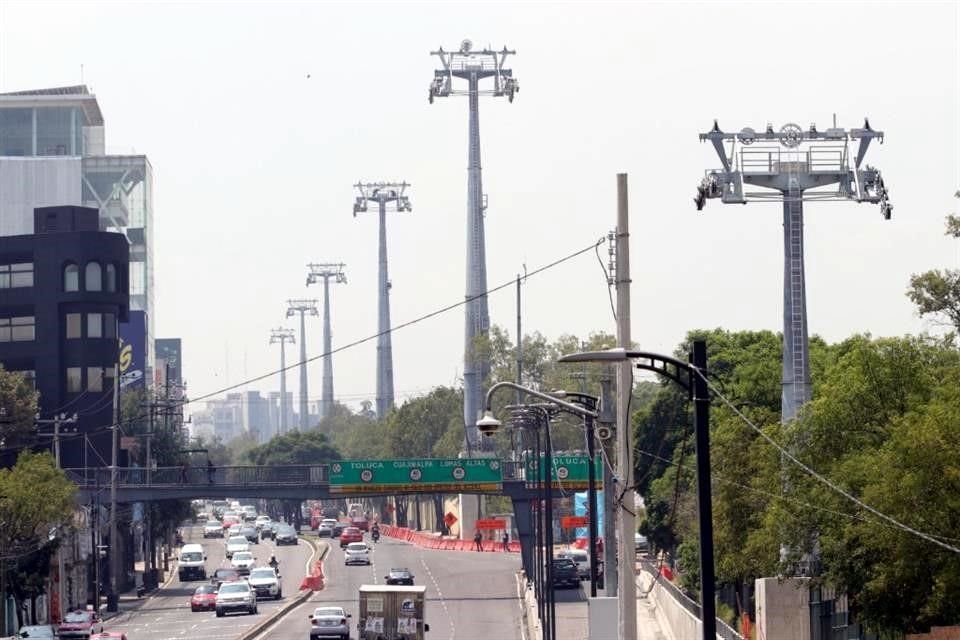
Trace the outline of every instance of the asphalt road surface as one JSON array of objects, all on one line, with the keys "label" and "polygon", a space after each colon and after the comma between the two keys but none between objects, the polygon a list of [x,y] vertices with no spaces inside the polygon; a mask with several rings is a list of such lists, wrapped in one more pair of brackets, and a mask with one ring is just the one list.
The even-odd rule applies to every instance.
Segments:
[{"label": "asphalt road surface", "polygon": [[519,554],[461,552],[422,549],[407,543],[384,537],[374,546],[367,535],[364,540],[373,546],[371,566],[344,566],[342,552],[336,539],[324,563],[325,589],[316,593],[305,603],[293,609],[278,623],[260,636],[258,640],[290,639],[308,640],[310,625],[308,617],[317,606],[342,606],[353,616],[351,638],[357,638],[358,588],[361,584],[383,584],[390,567],[407,567],[415,576],[415,584],[426,586],[426,601],[425,621],[430,625],[429,640],[521,640],[521,611],[517,593],[516,573],[520,568]]},{"label": "asphalt road surface", "polygon": [[[277,547],[270,539],[250,547],[258,560],[258,565],[268,563],[271,554],[275,554],[280,563],[283,598],[278,601],[261,599],[258,604],[258,615],[230,614],[218,619],[214,612],[190,612],[190,599],[196,588],[206,582],[200,581],[180,582],[176,575],[168,586],[160,590],[137,610],[123,613],[105,623],[105,631],[124,631],[131,640],[234,640],[297,595],[299,586],[305,574],[305,566],[314,551],[310,545],[301,540],[297,546],[289,545]],[[225,555],[224,540],[218,538],[202,539],[202,526],[184,527],[185,542],[196,542],[202,544],[207,556],[207,572],[210,576],[217,567],[230,567]]]}]

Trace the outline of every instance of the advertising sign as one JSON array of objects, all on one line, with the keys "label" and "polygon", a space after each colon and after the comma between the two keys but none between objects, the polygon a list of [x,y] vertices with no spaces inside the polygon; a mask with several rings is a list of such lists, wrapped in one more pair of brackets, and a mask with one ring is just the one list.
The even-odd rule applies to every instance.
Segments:
[{"label": "advertising sign", "polygon": [[588,518],[585,516],[564,516],[560,518],[562,528],[580,528],[588,526]]},{"label": "advertising sign", "polygon": [[419,459],[397,460],[343,460],[332,463],[330,467],[330,493],[381,493],[387,491],[422,491],[444,493],[451,493],[475,491],[497,491],[502,489],[502,471],[500,461],[492,458],[472,459]]},{"label": "advertising sign", "polygon": [[[157,364],[158,375],[164,375],[164,372],[169,372],[169,381],[171,384],[178,385],[182,384],[182,347],[180,338],[155,339],[155,356]],[[163,371],[159,371],[162,367]]]},{"label": "advertising sign", "polygon": [[[590,511],[588,501],[588,492],[574,493],[574,514],[589,517]],[[597,529],[601,536],[604,529],[603,491],[597,491],[597,503],[599,507],[597,515]],[[589,534],[585,524],[583,528],[578,528],[575,535],[578,537],[587,537]]]},{"label": "advertising sign", "polygon": [[143,388],[145,384],[146,350],[147,340],[147,318],[144,311],[129,311],[129,322],[119,324],[119,349],[120,387],[126,389]]}]

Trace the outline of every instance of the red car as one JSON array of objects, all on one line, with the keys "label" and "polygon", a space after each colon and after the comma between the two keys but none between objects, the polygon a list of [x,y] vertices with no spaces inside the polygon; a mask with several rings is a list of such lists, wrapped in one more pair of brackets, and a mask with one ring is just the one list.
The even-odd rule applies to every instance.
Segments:
[{"label": "red car", "polygon": [[351,526],[344,529],[340,536],[340,547],[341,549],[345,547],[350,543],[355,542],[363,542],[363,536],[362,532],[359,528]]},{"label": "red car", "polygon": [[198,587],[191,598],[190,604],[192,612],[203,611],[211,611],[216,609],[216,605],[217,587],[211,584]]},{"label": "red car", "polygon": [[355,527],[363,531],[369,531],[369,523],[367,517],[353,517],[351,520],[351,526]]},{"label": "red car", "polygon": [[87,639],[92,635],[98,633],[103,634],[103,627],[102,620],[92,611],[76,610],[67,613],[64,618],[58,629],[58,638],[82,638]]},{"label": "red car", "polygon": [[225,531],[235,524],[240,524],[240,520],[234,517],[227,517],[222,520],[222,527]]}]

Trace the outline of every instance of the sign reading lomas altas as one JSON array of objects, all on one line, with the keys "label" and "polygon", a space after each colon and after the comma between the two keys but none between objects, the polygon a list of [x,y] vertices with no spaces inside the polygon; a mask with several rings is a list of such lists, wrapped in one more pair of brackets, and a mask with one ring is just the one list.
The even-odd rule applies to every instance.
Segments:
[{"label": "sign reading lomas altas", "polygon": [[344,493],[416,490],[444,492],[475,491],[499,491],[502,487],[502,475],[501,464],[498,459],[478,458],[474,459],[418,459],[396,460],[344,460],[330,463],[330,493]]}]

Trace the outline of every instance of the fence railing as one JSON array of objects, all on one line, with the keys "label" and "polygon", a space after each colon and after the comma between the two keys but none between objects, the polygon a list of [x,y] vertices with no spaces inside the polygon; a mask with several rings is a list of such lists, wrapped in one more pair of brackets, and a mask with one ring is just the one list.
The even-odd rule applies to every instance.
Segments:
[{"label": "fence railing", "polygon": [[[702,620],[700,604],[688,596],[684,591],[662,576],[659,576],[659,570],[656,564],[648,560],[640,560],[645,570],[657,576],[657,584],[661,587],[677,602],[682,606],[698,620]],[[717,637],[726,640],[744,640],[743,636],[721,619],[716,618]]]},{"label": "fence railing", "polygon": [[[139,467],[117,469],[117,484],[123,486],[216,485],[229,486],[258,485],[309,485],[325,483],[329,478],[329,465],[250,466],[192,467],[160,467],[151,469]],[[68,478],[80,486],[86,487],[93,486],[108,487],[111,483],[111,470],[107,468],[88,468],[84,469],[65,469]]]}]

